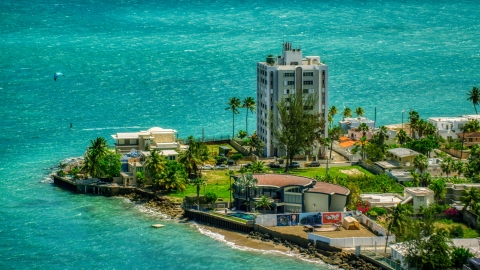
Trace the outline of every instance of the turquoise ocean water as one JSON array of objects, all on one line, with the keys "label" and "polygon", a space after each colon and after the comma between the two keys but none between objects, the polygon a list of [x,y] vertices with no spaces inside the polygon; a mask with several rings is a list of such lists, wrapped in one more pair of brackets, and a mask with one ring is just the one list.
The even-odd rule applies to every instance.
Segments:
[{"label": "turquoise ocean water", "polygon": [[[203,128],[207,136],[231,134],[231,114],[223,109],[229,97],[256,96],[256,62],[263,61],[268,54],[280,54],[282,41],[290,41],[307,55],[319,55],[330,67],[330,105],[365,108],[367,117],[373,118],[375,106],[379,124],[401,123],[401,110],[416,109],[424,117],[475,113],[465,96],[473,85],[480,85],[480,18],[475,11],[480,9],[478,1],[330,1],[134,1],[90,0],[66,1],[14,0],[0,3],[0,269],[173,269],[301,269],[326,267],[279,255],[240,250],[204,233],[192,225],[166,222],[166,228],[157,231],[148,227],[159,219],[122,199],[77,195],[54,187],[48,179],[49,169],[63,159],[82,155],[90,140],[98,136],[107,137],[117,132],[144,130],[154,126],[178,129],[180,137],[200,136]],[[244,129],[244,113],[237,117],[238,128]],[[255,130],[255,114],[249,120],[249,130]],[[63,72],[66,76],[53,81],[54,72]]]}]

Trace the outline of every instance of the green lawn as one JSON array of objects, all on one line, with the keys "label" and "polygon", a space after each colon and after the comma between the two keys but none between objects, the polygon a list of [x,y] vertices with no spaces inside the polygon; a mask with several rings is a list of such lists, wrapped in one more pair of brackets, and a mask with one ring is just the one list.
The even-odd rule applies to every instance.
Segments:
[{"label": "green lawn", "polygon": [[[223,199],[223,201],[229,201],[230,197],[228,189],[229,187],[229,177],[225,175],[229,170],[213,170],[207,171],[202,172],[207,180],[207,184],[205,187],[201,187],[200,195],[204,195],[205,193],[210,191],[215,193],[219,198]],[[169,194],[170,197],[183,199],[186,195],[196,195],[196,186],[188,185],[187,184],[187,188],[185,192],[174,192]]]},{"label": "green lawn", "polygon": [[452,221],[454,220],[446,219],[440,219],[434,223],[436,228],[443,228],[449,231],[451,231],[454,226],[456,226],[460,225],[463,231],[463,237],[461,238],[475,238],[479,237],[479,236],[478,232],[474,229],[472,229],[463,223]]},{"label": "green lawn", "polygon": [[[315,178],[315,176],[325,176],[326,174],[326,168],[322,167],[315,167],[313,168],[307,168],[291,169],[290,172],[292,174],[302,176],[313,178]],[[355,169],[367,176],[372,176],[373,174],[359,166],[345,166],[341,167],[331,167],[329,171],[329,174],[333,176],[346,176],[348,175],[344,172],[340,172],[343,171],[350,171],[353,169]],[[284,173],[285,168],[279,168],[275,169],[270,169],[276,173]]]},{"label": "green lawn", "polygon": [[[230,197],[228,189],[229,187],[229,177],[225,175],[229,170],[213,170],[202,172],[207,180],[207,185],[200,190],[200,196],[210,191],[216,193],[218,197],[225,201],[229,201]],[[313,178],[317,175],[325,175],[325,168],[310,168],[308,169],[294,169],[289,173],[293,174]],[[167,195],[176,201],[181,201],[185,196],[190,195],[196,195],[196,187],[188,184],[185,192],[173,192]],[[344,167],[334,167],[330,169],[330,174],[335,175],[344,176],[348,176],[344,173],[340,172],[340,170],[347,170],[356,169],[361,172],[368,176],[372,176],[371,173],[358,166],[346,166]],[[283,173],[283,169],[273,169],[275,173]]]}]

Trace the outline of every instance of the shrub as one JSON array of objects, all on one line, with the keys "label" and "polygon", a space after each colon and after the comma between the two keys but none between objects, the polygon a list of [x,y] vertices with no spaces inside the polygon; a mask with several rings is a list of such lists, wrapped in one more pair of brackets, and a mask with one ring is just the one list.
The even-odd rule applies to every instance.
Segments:
[{"label": "shrub", "polygon": [[367,213],[370,217],[375,218],[378,216],[377,212],[373,210],[369,210]]},{"label": "shrub", "polygon": [[60,177],[65,177],[66,175],[66,174],[63,170],[59,170],[55,173]]},{"label": "shrub", "polygon": [[450,230],[450,236],[453,238],[462,238],[464,235],[463,229],[461,225],[454,225]]},{"label": "shrub", "polygon": [[217,195],[213,192],[207,192],[205,195],[206,204],[207,203],[211,203],[216,202],[217,198]]},{"label": "shrub", "polygon": [[459,215],[459,213],[458,209],[454,208],[455,207],[451,207],[444,212],[444,213],[449,216],[455,216]]},{"label": "shrub", "polygon": [[379,216],[381,215],[385,215],[387,214],[387,210],[383,208],[379,207],[373,207],[372,206],[371,211],[375,211]]},{"label": "shrub", "polygon": [[462,247],[455,247],[452,253],[452,262],[454,266],[460,268],[465,264],[467,263],[468,258],[471,258],[475,256],[469,251],[469,249]]},{"label": "shrub", "polygon": [[370,208],[370,204],[367,202],[358,202],[356,206],[357,210],[361,211],[363,214],[367,213]]}]

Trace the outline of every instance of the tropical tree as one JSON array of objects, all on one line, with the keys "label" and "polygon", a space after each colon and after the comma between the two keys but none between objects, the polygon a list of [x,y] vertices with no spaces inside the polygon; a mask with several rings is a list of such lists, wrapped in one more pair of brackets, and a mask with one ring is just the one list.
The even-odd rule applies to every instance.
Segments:
[{"label": "tropical tree", "polygon": [[434,192],[436,200],[438,201],[444,198],[445,197],[446,189],[446,184],[444,180],[442,179],[438,179],[433,181],[432,182],[429,186],[430,189]]},{"label": "tropical tree", "polygon": [[[258,182],[258,178],[253,177],[252,173],[246,173],[248,174],[243,174],[235,180],[237,181],[233,184],[239,188],[240,192],[245,192],[245,201],[248,202],[248,194],[250,193],[250,189],[255,187]],[[248,207],[247,206],[246,211],[248,211]]]},{"label": "tropical tree", "polygon": [[365,148],[368,143],[367,138],[365,135],[361,137],[359,141],[361,148],[362,161],[363,160],[367,159],[366,158],[366,153]]},{"label": "tropical tree", "polygon": [[232,204],[232,192],[233,190],[231,181],[233,177],[235,174],[236,173],[232,170],[229,170],[225,175],[229,177],[229,188],[228,188],[230,199],[229,204],[230,208]]},{"label": "tropical tree", "polygon": [[167,190],[177,190],[181,192],[185,191],[186,189],[186,172],[184,166],[175,161],[167,161],[166,164],[166,168],[162,178],[161,183],[166,189]]},{"label": "tropical tree", "polygon": [[357,129],[362,132],[362,135],[365,136],[366,136],[366,134],[369,130],[370,129],[368,125],[365,123],[361,123],[358,127]]},{"label": "tropical tree", "polygon": [[100,177],[104,175],[101,169],[101,159],[108,154],[108,147],[106,139],[102,137],[98,137],[96,140],[92,141],[85,154],[85,158],[84,165],[82,168],[83,172],[88,174],[92,177]]},{"label": "tropical tree", "polygon": [[411,241],[404,242],[406,253],[405,260],[409,267],[417,269],[431,270],[444,269],[448,269],[452,264],[451,260],[452,244],[450,238],[444,234],[440,233],[435,233],[426,237],[418,237]]},{"label": "tropical tree", "polygon": [[390,233],[393,232],[399,235],[404,234],[409,225],[411,221],[410,217],[413,213],[413,207],[409,204],[398,204],[391,213],[387,215],[388,226],[386,238],[385,249],[386,254],[386,250]]},{"label": "tropical tree", "polygon": [[190,181],[190,185],[192,185],[196,187],[197,201],[197,210],[199,209],[200,205],[199,199],[200,191],[201,186],[205,186],[206,184],[206,179],[199,177],[195,179]]},{"label": "tropical tree", "polygon": [[379,146],[383,146],[388,138],[388,130],[384,125],[380,126],[377,133],[378,137],[378,144]]},{"label": "tropical tree", "polygon": [[476,107],[477,106],[479,105],[480,99],[480,92],[478,87],[474,86],[473,86],[472,90],[468,93],[468,96],[467,100],[471,101],[474,107],[476,114],[478,114]]},{"label": "tropical tree", "polygon": [[188,178],[191,179],[197,178],[199,175],[198,171],[202,164],[207,161],[211,159],[208,148],[202,141],[196,140],[193,136],[189,136],[186,141],[188,148],[180,152],[178,158],[178,162],[184,165],[185,169],[186,169]]},{"label": "tropical tree", "polygon": [[137,171],[136,175],[137,177],[137,184],[142,188],[144,188],[146,184],[146,180],[147,180],[145,176],[145,172],[143,171]]},{"label": "tropical tree", "polygon": [[329,109],[328,114],[328,118],[329,126],[330,130],[333,126],[333,120],[335,116],[338,112],[338,108],[335,106],[331,106]]},{"label": "tropical tree", "polygon": [[166,166],[166,162],[165,157],[160,154],[160,152],[155,149],[154,149],[144,162],[143,166],[145,170],[145,177],[152,182],[152,186],[155,193],[159,185],[164,177]]},{"label": "tropical tree", "polygon": [[249,139],[248,146],[250,147],[249,151],[251,155],[253,153],[251,152],[255,152],[259,155],[261,155],[263,151],[262,151],[265,144],[264,143],[260,138],[257,133],[256,130],[250,137],[250,141]]},{"label": "tropical tree", "polygon": [[428,167],[428,159],[425,155],[421,154],[414,158],[414,162],[413,163],[415,170],[419,171],[419,174],[421,178],[422,182],[422,186],[425,186],[425,182],[424,175]]},{"label": "tropical tree", "polygon": [[119,154],[115,154],[115,153],[111,151],[107,151],[107,152],[99,161],[100,166],[99,167],[103,177],[109,178],[116,177],[120,175],[121,167],[121,160],[120,162],[121,155]]},{"label": "tropical tree", "polygon": [[229,156],[229,158],[235,162],[235,165],[237,165],[238,161],[242,159],[243,157],[244,156],[240,153],[236,153]]},{"label": "tropical tree", "polygon": [[447,157],[443,159],[440,165],[440,167],[443,173],[445,173],[448,180],[448,178],[450,173],[454,171],[455,162],[451,156],[447,156]]},{"label": "tropical tree", "polygon": [[264,214],[266,214],[266,208],[271,209],[272,203],[273,205],[273,200],[269,198],[264,195],[263,194],[260,200],[255,202],[255,207],[258,208],[260,207],[264,209]]},{"label": "tropical tree", "polygon": [[464,170],[464,175],[472,181],[475,182],[479,182],[480,180],[480,145],[474,145],[470,150],[470,154],[468,158],[468,161],[465,165]]},{"label": "tropical tree", "polygon": [[218,197],[216,193],[210,191],[205,194],[205,202],[211,206],[212,203],[216,202]]},{"label": "tropical tree", "polygon": [[345,118],[350,117],[352,117],[352,110],[350,108],[346,107],[345,107],[342,113],[343,120],[345,120]]},{"label": "tropical tree", "polygon": [[480,206],[479,204],[480,202],[480,191],[475,187],[470,187],[462,192],[462,196],[458,198],[464,205],[463,209],[462,207],[462,211],[466,210],[470,207],[471,212],[477,214]]},{"label": "tropical tree", "polygon": [[241,139],[243,139],[248,135],[247,131],[243,130],[238,130],[238,132],[237,137]]},{"label": "tropical tree", "polygon": [[463,132],[476,132],[480,131],[480,123],[477,119],[473,119],[466,123],[465,124],[463,128]]},{"label": "tropical tree", "polygon": [[246,130],[248,136],[248,112],[255,113],[256,109],[256,103],[253,97],[248,97],[243,100],[242,108],[245,108],[246,110]]},{"label": "tropical tree", "polygon": [[457,269],[461,269],[465,263],[466,265],[468,260],[468,259],[474,257],[475,255],[471,253],[469,249],[462,246],[458,247],[455,247],[451,255],[452,255],[452,262],[453,266],[459,268]]},{"label": "tropical tree", "polygon": [[456,172],[458,176],[459,176],[464,173],[465,169],[465,165],[464,164],[461,160],[458,160],[454,162],[453,168],[453,172]]},{"label": "tropical tree", "polygon": [[241,100],[236,97],[231,97],[227,103],[228,107],[224,109],[227,110],[231,110],[232,112],[232,139],[235,135],[235,114],[240,114],[238,108],[241,108]]},{"label": "tropical tree", "polygon": [[254,161],[256,162],[252,162],[250,168],[249,166],[249,170],[253,173],[260,173],[266,171],[265,162],[261,161]]},{"label": "tropical tree", "polygon": [[272,119],[271,123],[275,123],[276,128],[273,132],[274,136],[274,144],[280,149],[285,150],[288,156],[286,170],[286,171],[290,170],[288,164],[291,164],[294,156],[306,150],[310,149],[315,141],[317,131],[323,129],[322,125],[321,114],[310,109],[316,104],[316,100],[313,94],[303,98],[301,94],[290,94],[288,99],[283,98],[280,102],[277,102],[278,114],[275,115],[271,114]]},{"label": "tropical tree", "polygon": [[419,113],[417,111],[411,110],[410,109],[409,114],[410,129],[411,133],[410,136],[413,138],[416,126],[416,125],[420,119]]},{"label": "tropical tree", "polygon": [[405,144],[408,140],[408,136],[406,132],[404,132],[406,131],[402,129],[397,133],[396,138],[399,144],[401,145]]},{"label": "tropical tree", "polygon": [[355,109],[355,114],[356,112],[357,117],[362,117],[364,114],[365,113],[363,108],[359,107]]}]

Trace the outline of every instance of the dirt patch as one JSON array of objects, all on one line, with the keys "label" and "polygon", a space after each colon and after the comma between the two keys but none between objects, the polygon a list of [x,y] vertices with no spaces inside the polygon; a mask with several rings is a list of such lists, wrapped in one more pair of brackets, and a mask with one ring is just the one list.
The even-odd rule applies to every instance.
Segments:
[{"label": "dirt patch", "polygon": [[350,176],[364,175],[364,173],[355,168],[347,170],[339,170],[339,172],[343,173]]}]

